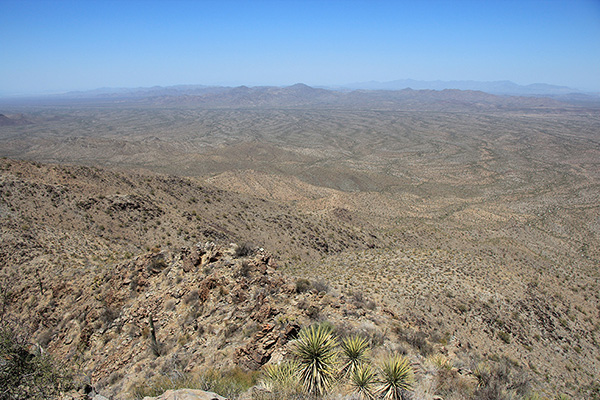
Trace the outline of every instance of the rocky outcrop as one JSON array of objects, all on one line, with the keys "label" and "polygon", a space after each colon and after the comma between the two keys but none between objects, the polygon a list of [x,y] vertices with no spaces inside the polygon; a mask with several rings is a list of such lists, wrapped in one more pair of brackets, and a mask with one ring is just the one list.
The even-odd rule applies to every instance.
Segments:
[{"label": "rocky outcrop", "polygon": [[267,363],[277,363],[286,357],[288,343],[297,337],[301,327],[315,322],[317,317],[327,319],[338,325],[360,324],[367,315],[358,315],[350,322],[342,310],[345,303],[342,295],[309,290],[298,294],[294,281],[282,274],[273,255],[262,249],[243,251],[236,245],[222,246],[209,242],[178,250],[154,250],[131,259],[84,275],[77,281],[57,281],[45,287],[43,294],[35,284],[30,290],[37,295],[37,307],[23,306],[21,312],[36,316],[40,340],[49,351],[66,360],[77,360],[96,392],[113,399],[126,398],[135,385],[143,387],[156,375],[171,376],[180,372],[200,373],[208,368],[258,370]]},{"label": "rocky outcrop", "polygon": [[255,333],[250,342],[245,346],[236,350],[235,355],[235,360],[237,364],[244,368],[252,370],[256,370],[270,361],[275,350],[280,349],[289,341],[297,336],[300,330],[300,326],[296,324],[289,324],[283,327],[276,328],[275,324],[265,324],[259,332]]}]

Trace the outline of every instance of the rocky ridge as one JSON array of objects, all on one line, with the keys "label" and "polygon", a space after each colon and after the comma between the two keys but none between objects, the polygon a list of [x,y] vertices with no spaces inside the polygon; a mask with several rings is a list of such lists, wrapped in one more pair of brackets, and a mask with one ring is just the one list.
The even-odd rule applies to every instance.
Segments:
[{"label": "rocky ridge", "polygon": [[42,288],[35,279],[24,277],[14,287],[14,294],[3,316],[29,325],[40,346],[71,365],[78,366],[83,377],[96,391],[109,398],[129,398],[131,388],[141,381],[148,381],[155,375],[204,370],[208,368],[258,370],[267,363],[277,363],[287,356],[287,343],[296,337],[301,328],[317,321],[327,321],[343,332],[360,332],[381,350],[393,351],[400,349],[396,336],[381,334],[401,322],[393,311],[360,301],[346,293],[327,292],[328,288],[317,285],[303,292],[295,282],[279,272],[277,263],[271,254],[260,248],[243,257],[241,248],[234,244],[226,248],[208,242],[174,252],[162,251],[140,255],[132,260],[92,273],[81,274],[77,280],[57,279]]}]

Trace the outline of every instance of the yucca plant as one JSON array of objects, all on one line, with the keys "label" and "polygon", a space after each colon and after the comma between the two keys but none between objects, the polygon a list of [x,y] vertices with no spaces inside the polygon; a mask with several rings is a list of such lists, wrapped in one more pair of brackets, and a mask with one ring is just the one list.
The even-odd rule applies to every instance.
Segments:
[{"label": "yucca plant", "polygon": [[483,362],[479,362],[473,372],[474,375],[477,379],[478,383],[478,387],[483,387],[488,386],[492,378],[492,371],[490,367],[487,363]]},{"label": "yucca plant", "polygon": [[296,358],[299,364],[299,374],[300,381],[305,391],[311,395],[322,396],[328,391],[335,379],[337,370],[336,369],[338,354],[338,343],[334,336],[330,327],[323,325],[314,325],[307,328],[302,329],[297,340],[293,344],[292,351]]},{"label": "yucca plant", "polygon": [[342,340],[341,349],[342,347],[342,358],[345,360],[341,370],[341,375],[345,377],[351,376],[356,368],[361,364],[367,361],[368,341],[365,337],[355,335],[346,338]]},{"label": "yucca plant", "polygon": [[360,399],[373,400],[376,398],[375,393],[375,384],[377,383],[377,379],[375,371],[371,365],[366,363],[358,364],[350,376],[350,385],[354,394],[356,394]]},{"label": "yucca plant", "polygon": [[265,365],[262,372],[261,383],[265,388],[272,392],[289,393],[297,392],[298,386],[298,378],[296,373],[299,367],[298,363],[293,361],[286,361],[280,364],[271,364]]},{"label": "yucca plant", "polygon": [[407,392],[412,389],[412,385],[414,381],[414,373],[409,361],[407,358],[399,355],[394,355],[389,357],[384,361],[380,371],[380,381],[381,385],[378,392],[383,399],[390,400],[399,400],[403,399],[403,395]]},{"label": "yucca plant", "polygon": [[444,355],[440,353],[431,355],[426,358],[426,363],[432,366],[435,370],[439,371],[444,370],[448,371],[452,369],[453,366],[451,361]]}]

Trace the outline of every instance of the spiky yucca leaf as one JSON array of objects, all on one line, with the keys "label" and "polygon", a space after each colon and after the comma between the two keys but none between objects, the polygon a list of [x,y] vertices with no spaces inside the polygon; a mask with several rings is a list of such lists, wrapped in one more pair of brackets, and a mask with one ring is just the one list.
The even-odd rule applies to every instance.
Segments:
[{"label": "spiky yucca leaf", "polygon": [[355,369],[361,364],[367,361],[368,341],[366,338],[356,335],[345,338],[342,342],[341,346],[342,350],[342,356],[345,362],[342,368],[341,372],[343,376],[351,376]]},{"label": "spiky yucca leaf", "polygon": [[375,392],[374,387],[377,382],[375,371],[370,365],[366,363],[358,364],[350,376],[350,385],[352,388],[353,393],[357,394],[360,399],[364,399],[371,400],[375,399]]},{"label": "spiky yucca leaf", "polygon": [[414,373],[409,361],[407,358],[399,355],[394,355],[387,358],[384,362],[380,370],[381,378],[381,385],[378,392],[383,399],[390,400],[399,400],[403,398],[402,394],[407,391],[411,390],[414,379]]},{"label": "spiky yucca leaf", "polygon": [[332,332],[331,328],[323,325],[312,326],[302,329],[297,340],[293,344],[292,350],[299,363],[299,373],[300,381],[306,392],[312,395],[323,396],[327,391],[335,379],[338,354],[337,342]]}]

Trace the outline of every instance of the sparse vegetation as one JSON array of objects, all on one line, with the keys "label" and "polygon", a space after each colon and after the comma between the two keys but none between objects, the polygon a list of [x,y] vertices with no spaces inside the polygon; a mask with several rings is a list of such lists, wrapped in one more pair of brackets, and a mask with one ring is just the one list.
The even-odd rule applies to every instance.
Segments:
[{"label": "sparse vegetation", "polygon": [[17,327],[2,321],[0,325],[0,400],[38,399],[42,400],[57,396],[61,392],[70,390],[74,387],[73,374],[63,365],[40,348],[36,348],[28,341],[26,336],[19,335]]},{"label": "sparse vegetation", "polygon": [[134,400],[140,400],[147,396],[153,397],[158,396],[169,390],[173,390],[185,388],[192,389],[198,389],[211,392],[218,393],[231,399],[236,399],[256,382],[257,374],[244,372],[239,369],[234,369],[222,371],[211,369],[197,374],[191,374],[174,371],[169,375],[158,375],[147,381],[143,381],[135,382],[129,390]]},{"label": "sparse vegetation", "polygon": [[280,364],[269,364],[263,367],[261,382],[262,386],[272,393],[285,398],[302,393],[302,389],[299,383],[297,372],[301,369],[297,362],[293,361],[287,361]]},{"label": "sparse vegetation", "polygon": [[235,249],[234,256],[237,257],[246,257],[252,254],[253,250],[254,250],[254,246],[246,242],[244,242],[236,247]]},{"label": "sparse vegetation", "polygon": [[499,331],[498,334],[498,336],[504,343],[509,344],[510,344],[512,340],[510,334],[504,331]]}]

